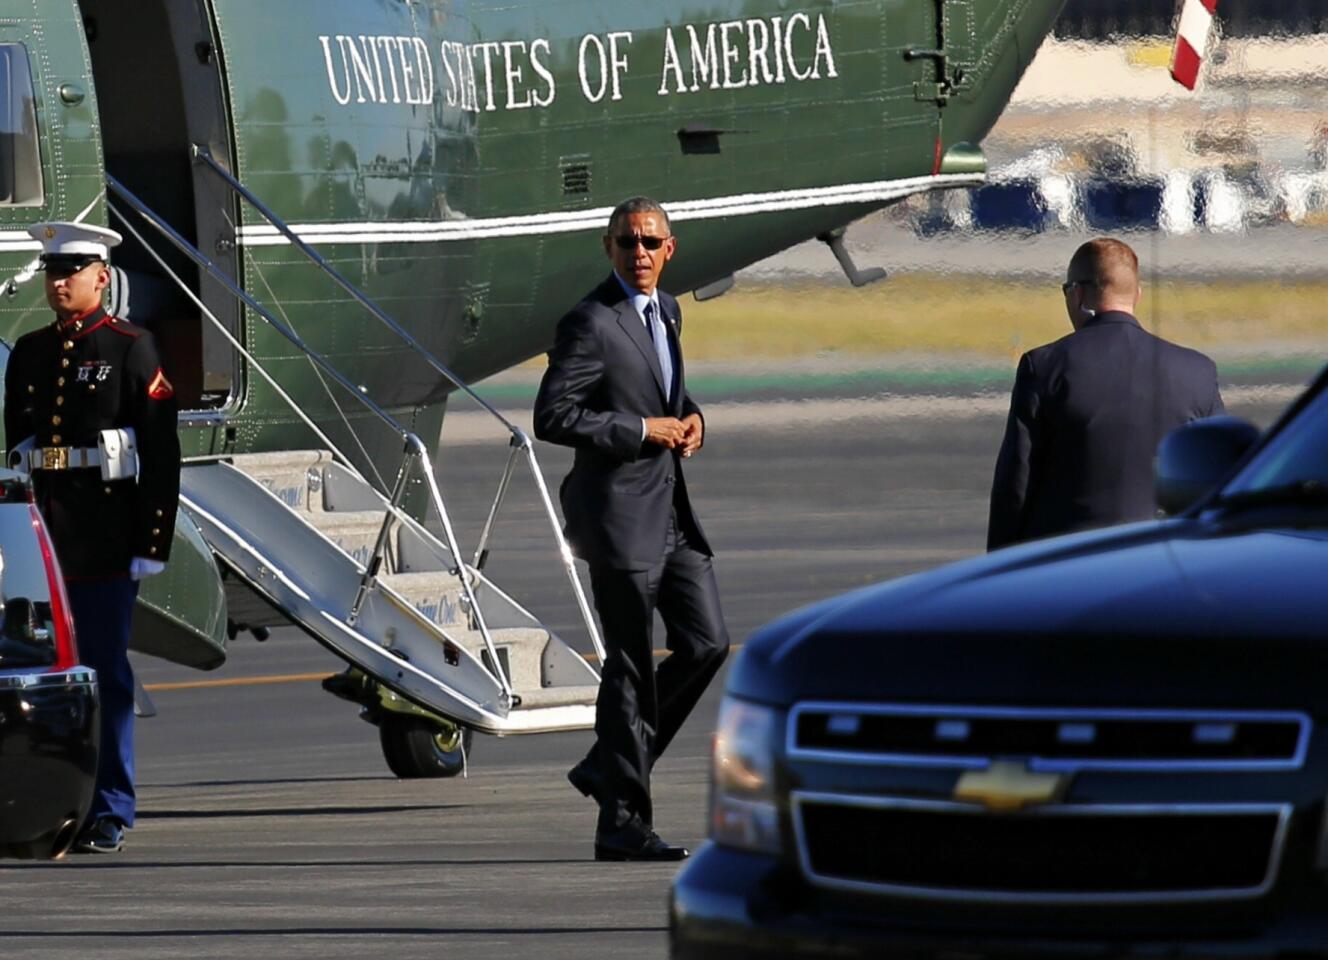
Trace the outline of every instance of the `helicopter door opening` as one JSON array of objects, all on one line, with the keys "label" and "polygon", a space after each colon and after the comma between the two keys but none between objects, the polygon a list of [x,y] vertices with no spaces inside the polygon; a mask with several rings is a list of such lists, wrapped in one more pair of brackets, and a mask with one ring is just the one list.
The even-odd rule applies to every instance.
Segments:
[{"label": "helicopter door opening", "polygon": [[[203,0],[136,0],[131,6],[115,0],[80,0],[97,94],[106,170],[234,278],[238,269],[233,239],[234,199],[191,160],[192,144],[206,144],[216,157],[230,157],[226,101],[211,19]],[[236,403],[240,394],[240,363],[228,342],[114,215],[109,224],[126,236],[123,245],[115,251],[111,305],[122,318],[151,329],[158,341],[164,365],[176,389],[181,411],[218,410]],[[136,216],[132,222],[168,265],[233,333],[239,330],[239,308],[214,280],[203,278],[194,263],[173,249]]]}]

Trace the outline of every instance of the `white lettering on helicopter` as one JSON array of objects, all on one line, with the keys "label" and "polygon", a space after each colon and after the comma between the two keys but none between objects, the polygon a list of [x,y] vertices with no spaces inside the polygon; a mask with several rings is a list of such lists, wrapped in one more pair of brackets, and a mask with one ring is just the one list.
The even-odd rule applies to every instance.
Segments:
[{"label": "white lettering on helicopter", "polygon": [[[423,105],[432,103],[434,92],[434,70],[427,43],[418,37],[392,36],[320,36],[331,92],[337,103],[343,105],[366,102]],[[341,66],[339,83],[332,48],[335,41]]]},{"label": "white lettering on helicopter", "polygon": [[[691,56],[685,60],[680,54],[674,28],[666,30],[664,60],[659,95],[693,93],[703,89],[740,89],[745,87],[784,83],[789,78],[797,82],[839,77],[828,28],[823,15],[818,15],[815,27],[806,13],[796,13],[787,18],[753,19],[708,24],[703,37],[692,24],[686,26],[686,45]],[[798,55],[800,48],[813,47],[810,57]]]},{"label": "white lettering on helicopter", "polygon": [[[835,79],[839,74],[826,15],[797,12],[791,15],[665,27],[658,96]],[[554,46],[548,38],[469,43],[443,41],[438,50],[446,106],[474,113],[552,107],[559,89],[553,68]],[[426,40],[411,36],[319,35],[331,95],[337,104],[388,104],[433,105],[436,96],[434,64]],[[575,42],[579,90],[586,103],[624,101],[630,89],[624,81],[632,71],[633,32],[617,31],[604,34],[588,33]]]}]

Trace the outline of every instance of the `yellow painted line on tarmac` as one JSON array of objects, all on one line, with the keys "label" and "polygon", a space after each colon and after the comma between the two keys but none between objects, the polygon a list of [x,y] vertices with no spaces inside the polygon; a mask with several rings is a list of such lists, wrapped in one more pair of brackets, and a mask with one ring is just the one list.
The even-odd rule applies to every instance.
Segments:
[{"label": "yellow painted line on tarmac", "polygon": [[145,684],[144,689],[151,692],[266,685],[319,681],[329,676],[326,672],[302,674],[257,676],[210,680]]},{"label": "yellow painted line on tarmac", "polygon": [[[155,692],[271,685],[293,683],[320,682],[333,674],[320,672],[315,673],[228,678],[224,679],[144,684],[144,689],[150,692]],[[656,658],[668,656],[668,649],[658,649],[653,652]],[[584,659],[593,662],[599,658],[594,654],[587,654]],[[735,644],[730,648],[735,652],[741,648],[742,644]]]}]

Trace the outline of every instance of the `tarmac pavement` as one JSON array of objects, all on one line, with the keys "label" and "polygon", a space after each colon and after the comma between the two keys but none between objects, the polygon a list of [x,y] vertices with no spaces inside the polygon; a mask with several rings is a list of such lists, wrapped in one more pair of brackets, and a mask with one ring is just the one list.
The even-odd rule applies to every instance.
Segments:
[{"label": "tarmac pavement", "polygon": [[[142,680],[153,686],[159,717],[139,723],[140,818],[122,855],[71,856],[61,863],[0,862],[0,953],[9,958],[222,958],[252,956],[333,958],[393,957],[613,958],[666,956],[669,865],[597,864],[590,858],[594,808],[565,782],[564,773],[590,743],[589,732],[506,739],[476,736],[467,779],[409,782],[392,779],[380,755],[375,731],[310,679],[284,679],[339,670],[339,662],[297,631],[286,628],[263,644],[241,637],[221,670],[205,675],[149,660],[138,663]],[[969,556],[983,547],[991,470],[1004,421],[1001,403],[952,403],[933,410],[865,403],[853,417],[780,406],[755,417],[736,403],[709,407],[707,445],[688,466],[689,487],[716,549],[718,575],[734,643],[777,614],[846,589]],[[490,575],[568,636],[577,638],[576,617],[528,480],[519,475],[495,538]],[[666,839],[695,845],[704,835],[709,737],[721,689],[716,683],[656,770],[657,828]],[[507,452],[501,441],[486,446],[457,438],[440,457],[441,478],[466,542],[472,544]],[[1262,423],[1270,422],[1283,397],[1248,395],[1229,407]],[[567,468],[567,451],[540,447],[551,488]],[[199,681],[236,681],[229,686],[175,687]]]}]

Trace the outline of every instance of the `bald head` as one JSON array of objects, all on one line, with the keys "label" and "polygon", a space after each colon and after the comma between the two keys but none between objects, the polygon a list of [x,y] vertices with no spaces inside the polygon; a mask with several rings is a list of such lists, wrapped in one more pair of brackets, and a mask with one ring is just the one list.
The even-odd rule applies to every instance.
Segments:
[{"label": "bald head", "polygon": [[1067,269],[1067,305],[1072,323],[1077,328],[1081,322],[1094,314],[1109,311],[1122,311],[1132,313],[1137,305],[1140,292],[1138,258],[1129,245],[1113,238],[1096,238],[1081,245],[1074,254]]}]

